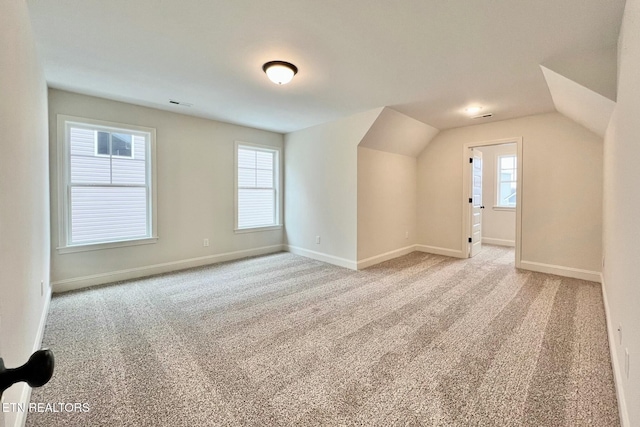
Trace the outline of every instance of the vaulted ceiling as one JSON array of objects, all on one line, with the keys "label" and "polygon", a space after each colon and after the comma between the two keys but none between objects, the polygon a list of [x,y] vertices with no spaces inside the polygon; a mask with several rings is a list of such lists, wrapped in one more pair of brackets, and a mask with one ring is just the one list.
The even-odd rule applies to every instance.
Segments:
[{"label": "vaulted ceiling", "polygon": [[[285,133],[336,119],[358,112],[386,106],[438,129],[477,124],[479,120],[499,120],[555,110],[540,64],[552,63],[578,71],[581,67],[602,65],[602,73],[591,73],[589,78],[611,80],[616,58],[591,52],[610,52],[616,45],[625,0],[547,0],[525,1],[503,0],[407,0],[392,2],[364,0],[335,1],[297,0],[206,0],[59,0],[53,1],[27,0],[48,83],[52,87]],[[279,59],[297,64],[299,73],[289,85],[277,86],[268,81],[261,68],[264,62]],[[483,105],[483,113],[494,113],[490,119],[470,119],[463,109],[470,104]],[[594,81],[592,85],[609,92],[611,84]],[[190,103],[191,107],[171,105],[169,99]],[[581,55],[589,61],[563,61]]]}]

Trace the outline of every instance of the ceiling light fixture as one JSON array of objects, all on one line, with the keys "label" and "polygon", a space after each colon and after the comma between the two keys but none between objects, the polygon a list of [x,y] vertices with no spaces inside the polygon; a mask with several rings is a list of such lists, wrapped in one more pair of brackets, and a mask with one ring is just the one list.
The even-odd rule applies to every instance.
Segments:
[{"label": "ceiling light fixture", "polygon": [[478,106],[473,106],[465,108],[465,112],[471,115],[476,114],[482,110],[482,107]]},{"label": "ceiling light fixture", "polygon": [[293,78],[298,71],[297,67],[290,63],[283,61],[271,61],[264,64],[262,68],[270,80],[275,83],[280,85],[289,83]]}]

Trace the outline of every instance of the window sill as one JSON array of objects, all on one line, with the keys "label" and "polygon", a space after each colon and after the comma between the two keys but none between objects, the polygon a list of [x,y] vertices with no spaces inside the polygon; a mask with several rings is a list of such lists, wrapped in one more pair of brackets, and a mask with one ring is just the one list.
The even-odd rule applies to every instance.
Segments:
[{"label": "window sill", "polygon": [[100,250],[106,249],[142,245],[157,243],[158,237],[151,237],[153,238],[148,238],[124,241],[102,243],[79,245],[60,247],[56,248],[59,254],[65,254],[82,252]]},{"label": "window sill", "polygon": [[261,227],[250,228],[234,229],[234,232],[237,234],[250,233],[255,232],[270,231],[282,229],[282,225],[277,225],[273,226],[269,226]]},{"label": "window sill", "polygon": [[495,206],[494,205],[492,209],[495,211],[515,211],[516,209],[517,208],[513,207]]}]

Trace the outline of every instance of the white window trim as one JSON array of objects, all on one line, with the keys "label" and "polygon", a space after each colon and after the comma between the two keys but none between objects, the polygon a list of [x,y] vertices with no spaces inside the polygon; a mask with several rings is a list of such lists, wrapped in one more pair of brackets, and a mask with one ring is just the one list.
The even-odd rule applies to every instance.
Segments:
[{"label": "white window trim", "polygon": [[[515,157],[516,170],[516,174],[519,174],[520,172],[517,168],[518,161],[517,154],[513,149],[504,149],[506,150],[501,150],[495,154],[494,166],[494,177],[495,199],[493,210],[498,211],[515,211],[516,206],[505,206],[499,204],[500,196],[500,158],[502,157],[511,156]],[[519,189],[515,190],[519,192]],[[517,183],[517,178],[515,182]]]},{"label": "white window trim", "polygon": [[[57,146],[58,214],[58,245],[57,250],[59,254],[63,254],[122,247],[156,243],[158,239],[157,228],[157,194],[156,159],[156,129],[128,124],[111,122],[75,116],[63,115],[57,115]],[[102,127],[106,129],[120,129],[127,132],[149,133],[149,166],[147,170],[147,179],[149,183],[149,193],[148,216],[150,220],[150,236],[137,239],[124,240],[113,242],[94,243],[69,245],[71,231],[68,186],[70,182],[70,147],[68,143],[68,132],[69,128],[68,124],[75,124],[79,126]]]},{"label": "white window trim", "polygon": [[[268,231],[281,229],[283,227],[282,214],[283,197],[281,189],[283,188],[282,169],[282,148],[274,146],[258,144],[241,141],[235,141],[234,146],[234,233],[238,234],[247,233]],[[259,227],[243,228],[238,228],[238,147],[244,146],[255,149],[262,149],[271,152],[275,152],[276,163],[274,169],[274,178],[276,197],[276,215],[275,213],[276,224]]]}]

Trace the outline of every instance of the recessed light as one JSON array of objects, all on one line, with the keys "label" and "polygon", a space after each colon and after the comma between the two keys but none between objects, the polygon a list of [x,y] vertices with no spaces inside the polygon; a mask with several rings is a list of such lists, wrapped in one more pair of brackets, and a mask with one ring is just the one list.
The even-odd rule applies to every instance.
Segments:
[{"label": "recessed light", "polygon": [[264,64],[262,68],[267,75],[270,80],[275,83],[280,85],[289,83],[293,78],[298,71],[297,67],[290,63],[283,61],[271,61]]}]

